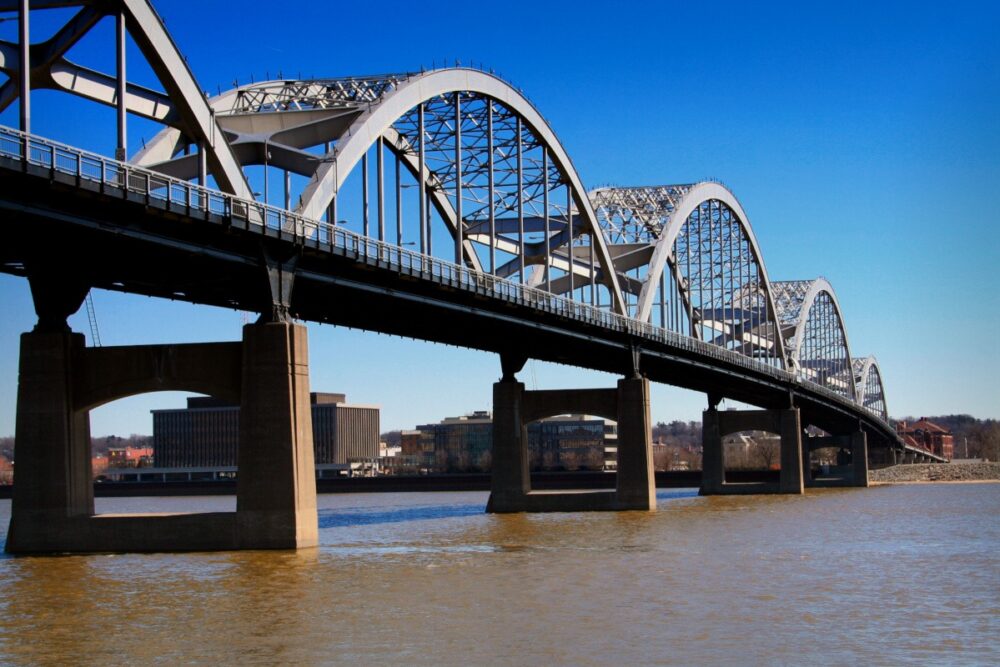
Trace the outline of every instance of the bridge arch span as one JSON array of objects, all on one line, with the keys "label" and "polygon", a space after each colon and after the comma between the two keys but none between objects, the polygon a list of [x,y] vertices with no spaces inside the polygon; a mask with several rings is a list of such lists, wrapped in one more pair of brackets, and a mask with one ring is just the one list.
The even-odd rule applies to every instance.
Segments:
[{"label": "bridge arch span", "polygon": [[882,375],[877,360],[873,355],[862,359],[854,358],[854,375],[857,385],[857,401],[861,406],[887,422],[889,417]]},{"label": "bridge arch span", "polygon": [[[294,211],[305,217],[339,223],[337,206],[349,176],[360,173],[364,183],[364,229],[368,234],[368,208],[377,206],[379,240],[390,238],[385,226],[382,151],[387,148],[421,187],[420,250],[430,253],[430,208],[435,209],[456,243],[454,261],[559,294],[585,296],[589,285],[591,303],[599,303],[598,286],[608,291],[611,309],[624,315],[624,304],[608,245],[571,159],[544,118],[521,93],[497,77],[474,69],[452,68],[421,73],[304,81],[272,81],[242,87],[219,95],[210,102],[243,166],[265,164],[308,178]],[[190,180],[197,169],[193,156],[180,154],[185,140],[169,128],[151,141],[137,162],[173,176]],[[373,152],[378,163],[375,193],[369,193],[368,159]],[[395,199],[403,198],[398,184]],[[293,205],[286,190],[286,205]]]},{"label": "bridge arch span", "polygon": [[[715,343],[783,367],[785,362],[784,342],[778,332],[775,305],[765,264],[746,212],[734,194],[721,183],[703,182],[694,184],[627,188],[601,188],[590,193],[607,235],[619,241],[621,251],[614,253],[623,290],[636,295],[633,317],[650,322],[660,294],[661,325]],[[666,315],[666,273],[670,276],[671,291],[685,311],[670,324]],[[641,274],[630,281],[625,272],[633,270]],[[637,269],[643,265],[645,276]]]},{"label": "bridge arch span", "polygon": [[823,277],[814,280],[780,281],[774,283],[775,298],[787,354],[789,369],[801,378],[831,389],[852,400],[857,401],[853,367],[847,332],[840,305],[832,285]]},{"label": "bridge arch span", "polygon": [[[303,192],[298,212],[307,217],[318,219],[337,196],[348,176],[369,149],[382,137],[393,134],[393,126],[409,112],[437,98],[468,95],[487,99],[488,105],[495,101],[513,112],[526,129],[535,135],[551,159],[551,166],[566,183],[571,193],[561,225],[590,237],[597,263],[600,267],[601,280],[610,292],[615,311],[625,313],[620,289],[608,248],[585,190],[569,156],[546,121],[523,95],[498,77],[473,69],[455,68],[437,70],[417,75],[400,83],[356,118],[336,146],[335,155],[321,163]],[[565,249],[563,265],[567,274],[582,273],[589,269],[576,261],[574,249]],[[547,231],[548,245],[572,246],[572,240]],[[517,251],[525,262],[529,248],[522,243]],[[524,211],[519,211],[520,225],[524,228]],[[556,226],[555,216],[551,216],[551,223]],[[397,144],[397,151],[406,149]],[[465,259],[471,253],[466,248]],[[549,247],[550,258],[554,248]]]}]

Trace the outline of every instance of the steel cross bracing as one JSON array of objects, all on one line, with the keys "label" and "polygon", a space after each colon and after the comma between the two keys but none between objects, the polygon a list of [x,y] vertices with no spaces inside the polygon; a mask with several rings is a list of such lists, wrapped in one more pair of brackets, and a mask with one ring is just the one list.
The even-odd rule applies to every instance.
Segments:
[{"label": "steel cross bracing", "polygon": [[[365,235],[412,244],[431,255],[442,250],[436,229],[445,227],[455,252],[445,254],[474,268],[588,302],[621,310],[621,297],[605,243],[570,162],[544,121],[517,92],[495,77],[473,70],[443,70],[423,73],[315,81],[279,81],[245,86],[212,99],[217,120],[244,167],[257,165],[285,170],[285,204],[307,215],[357,225]],[[185,138],[176,129],[167,129],[151,140],[135,161],[177,178],[191,179],[196,167]],[[292,173],[309,180],[297,197],[290,190]],[[469,88],[455,91],[450,82],[457,76]],[[357,202],[353,216],[346,215],[352,201]],[[403,200],[416,204],[409,211]]]},{"label": "steel cross bracing", "polygon": [[755,240],[742,211],[731,192],[715,182],[682,185],[597,189],[589,194],[604,231],[611,241],[615,263],[631,314],[677,332],[682,332],[777,366],[785,365],[766,275]]},{"label": "steel cross bracing", "polygon": [[283,111],[302,111],[349,108],[355,108],[375,102],[401,82],[411,77],[412,73],[309,80],[305,81],[293,80],[270,81],[241,86],[227,94],[224,101],[213,105],[219,115],[229,115],[261,113]]},{"label": "steel cross bracing", "polygon": [[[192,210],[218,205],[213,190],[180,184],[214,182],[236,198],[222,202],[227,213],[322,244],[365,237],[420,266],[455,266],[456,275],[479,275],[508,291],[516,284],[531,303],[586,303],[588,317],[623,317],[651,335],[690,340],[729,359],[734,355],[756,368],[784,369],[832,394],[858,404],[882,420],[888,419],[881,376],[874,359],[852,362],[839,304],[827,280],[771,282],[747,215],[731,191],[715,182],[642,187],[602,188],[587,193],[569,157],[547,122],[520,92],[492,74],[461,68],[383,75],[253,83],[206,98],[147,0],[53,3],[37,1],[31,7],[80,5],[80,10],[51,39],[30,48],[30,66],[24,67],[24,43],[0,43],[0,70],[10,78],[0,89],[0,110],[21,99],[23,132],[30,131],[30,90],[50,87],[118,109],[117,155],[127,149],[126,116],[134,115],[157,121],[164,127],[131,158],[137,169],[42,142],[52,170],[68,168],[58,160],[75,159],[80,178],[123,177],[150,197],[182,195]],[[66,60],[65,53],[101,20],[114,18],[120,60],[114,73],[91,71]],[[126,33],[131,36],[163,85],[161,92],[129,82],[122,48]],[[272,208],[271,173],[283,173],[273,193],[284,197]],[[248,173],[263,166],[263,182],[251,188]],[[24,4],[0,1],[0,10],[16,11]],[[32,160],[25,142],[19,157]],[[256,195],[264,205],[248,204]]]},{"label": "steel cross bracing", "polygon": [[[410,276],[535,309],[628,335],[636,340],[668,345],[787,383],[794,375],[731,350],[599,308],[579,303],[529,287],[370,238],[326,222],[307,219],[295,213],[199,186],[68,146],[0,127],[0,168],[12,164],[17,173],[31,172],[52,181],[75,185],[89,192],[96,190],[127,193],[129,200],[145,202],[146,209],[186,210],[192,220],[203,220],[211,226],[225,219],[235,228],[271,237],[280,232],[296,245],[326,251],[338,256],[349,257],[372,267],[378,266]],[[830,404],[857,407],[857,402],[823,386],[808,382],[812,394],[823,396]],[[25,265],[3,263],[0,269],[23,276]],[[887,433],[893,428],[875,411],[867,410]]]},{"label": "steel cross bracing", "polygon": [[617,244],[647,244],[657,239],[670,220],[672,215],[685,195],[693,188],[694,184],[641,187],[608,187],[595,189],[590,192],[590,199],[600,218],[601,226],[610,242]]},{"label": "steel cross bracing", "polygon": [[823,278],[810,281],[781,281],[773,283],[778,317],[788,352],[789,367],[802,378],[829,388],[847,397],[856,398],[857,390],[848,342],[839,304],[832,286]]},{"label": "steel cross bracing", "polygon": [[877,361],[873,355],[866,358],[855,358],[853,362],[854,378],[857,386],[858,402],[866,409],[884,420],[888,420],[889,418],[881,376]]}]

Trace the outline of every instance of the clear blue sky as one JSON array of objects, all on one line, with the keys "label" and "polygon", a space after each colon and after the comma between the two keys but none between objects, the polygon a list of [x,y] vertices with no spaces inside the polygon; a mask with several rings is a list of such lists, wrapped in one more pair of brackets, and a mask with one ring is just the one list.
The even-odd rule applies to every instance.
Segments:
[{"label": "clear blue sky", "polygon": [[[164,0],[154,3],[203,87],[210,92],[268,76],[332,76],[413,70],[456,60],[492,67],[523,89],[555,129],[587,186],[672,183],[719,177],[734,191],[748,213],[772,279],[827,277],[838,291],[854,355],[877,354],[885,377],[890,411],[896,416],[961,412],[1000,418],[1000,91],[1000,10],[995,2],[905,3],[621,3],[525,3],[487,4],[339,3],[197,3]],[[497,358],[482,353],[325,326],[310,325],[312,388],[346,392],[352,401],[381,404],[384,429],[406,427],[491,406],[491,383],[500,375]],[[95,297],[104,345],[236,339],[242,316],[229,311],[97,291]],[[91,149],[113,153],[114,113],[43,92],[35,97],[33,131]],[[14,431],[18,335],[34,326],[27,281],[0,275],[0,436]],[[113,403],[92,414],[94,435],[150,432],[149,408],[181,406],[182,394],[155,394]],[[521,375],[529,387],[610,386],[614,377],[534,362]],[[698,419],[705,400],[701,395],[661,387],[654,390],[654,420]],[[96,65],[114,58],[109,25],[80,47],[79,58]],[[14,21],[0,23],[0,38],[13,39]],[[130,70],[143,77],[136,49],[130,49]],[[16,126],[16,105],[0,116],[0,122]],[[86,332],[86,318],[77,315],[72,326]]]}]

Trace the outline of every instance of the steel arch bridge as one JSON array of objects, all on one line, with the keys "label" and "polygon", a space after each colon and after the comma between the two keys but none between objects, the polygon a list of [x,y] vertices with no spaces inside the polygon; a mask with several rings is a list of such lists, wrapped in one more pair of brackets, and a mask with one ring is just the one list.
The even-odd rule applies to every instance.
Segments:
[{"label": "steel arch bridge", "polygon": [[[843,314],[832,286],[825,279],[772,281],[747,214],[733,193],[719,182],[586,189],[569,155],[544,117],[518,89],[491,73],[461,67],[398,74],[307,80],[282,79],[244,85],[208,98],[147,0],[30,2],[30,9],[79,6],[79,10],[47,40],[31,45],[27,2],[0,2],[0,12],[21,11],[19,42],[0,42],[0,70],[9,78],[0,88],[0,111],[18,103],[22,131],[3,130],[3,156],[73,174],[78,183],[97,180],[105,188],[109,173],[126,189],[173,206],[179,193],[189,216],[208,218],[216,214],[296,246],[335,247],[340,241],[416,267],[449,265],[464,280],[517,295],[541,309],[646,332],[668,341],[691,339],[702,360],[716,358],[760,376],[803,383],[818,395],[852,404],[891,438],[882,375],[874,358],[852,356]],[[117,109],[116,161],[30,136],[31,90],[53,89]],[[290,277],[272,300],[224,298],[203,284],[170,290],[93,274],[87,284],[266,311],[270,307],[307,316],[290,298]],[[117,64],[111,73],[72,62],[73,47],[102,21],[115,21]],[[160,82],[159,89],[129,81],[124,51],[130,36]],[[163,128],[128,160],[128,116],[156,122]],[[28,276],[34,256],[11,251],[1,257],[3,271]],[[265,263],[294,277],[296,263],[284,249]]]}]

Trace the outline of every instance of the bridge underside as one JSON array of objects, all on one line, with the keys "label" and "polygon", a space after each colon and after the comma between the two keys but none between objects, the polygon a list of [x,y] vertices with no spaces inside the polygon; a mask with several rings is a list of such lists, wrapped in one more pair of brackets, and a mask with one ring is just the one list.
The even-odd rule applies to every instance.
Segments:
[{"label": "bridge underside", "polygon": [[[248,230],[244,221],[164,202],[150,205],[150,200],[110,184],[89,183],[70,178],[52,180],[46,168],[37,173],[10,173],[0,183],[0,220],[5,240],[0,252],[0,271],[32,277],[73,276],[83,284],[65,288],[100,288],[264,313],[273,307],[267,267],[284,266],[284,281],[294,276],[289,313],[300,320],[334,324],[516,356],[523,356],[631,376],[634,369],[633,350],[639,342],[639,369],[650,380],[728,398],[764,408],[784,408],[792,401],[801,409],[803,422],[836,434],[858,429],[858,414],[815,397],[795,382],[786,382],[718,358],[709,364],[695,353],[635,337],[503,300],[424,280],[387,268],[392,256],[378,257],[339,248],[324,248],[275,230]],[[892,443],[892,435],[861,418],[871,445]]]}]

